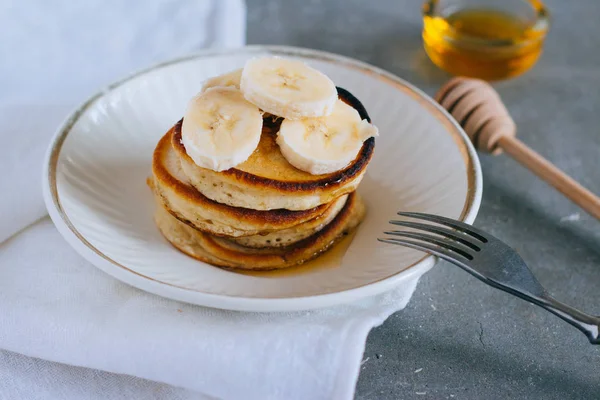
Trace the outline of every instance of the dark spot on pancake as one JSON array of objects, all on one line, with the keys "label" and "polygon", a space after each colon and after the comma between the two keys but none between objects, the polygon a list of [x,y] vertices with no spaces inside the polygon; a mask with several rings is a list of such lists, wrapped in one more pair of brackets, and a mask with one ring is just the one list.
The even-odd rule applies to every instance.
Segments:
[{"label": "dark spot on pancake", "polygon": [[347,90],[340,87],[336,87],[338,93],[338,97],[344,102],[357,110],[361,119],[365,119],[369,122],[372,122],[365,108],[361,102],[353,95]]}]

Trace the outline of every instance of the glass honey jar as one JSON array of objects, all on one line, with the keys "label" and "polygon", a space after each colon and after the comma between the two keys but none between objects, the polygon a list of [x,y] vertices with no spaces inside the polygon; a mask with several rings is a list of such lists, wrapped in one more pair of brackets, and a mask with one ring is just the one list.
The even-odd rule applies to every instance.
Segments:
[{"label": "glass honey jar", "polygon": [[424,47],[429,57],[436,65],[452,74],[490,80],[498,80],[519,75],[532,67],[538,59],[542,51],[544,41],[549,25],[548,11],[539,0],[429,0],[423,4],[423,17],[424,21],[423,34]]}]

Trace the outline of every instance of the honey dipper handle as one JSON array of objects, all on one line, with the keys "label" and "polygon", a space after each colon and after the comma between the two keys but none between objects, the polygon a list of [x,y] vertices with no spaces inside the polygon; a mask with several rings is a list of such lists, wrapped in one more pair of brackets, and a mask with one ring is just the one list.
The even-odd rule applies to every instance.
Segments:
[{"label": "honey dipper handle", "polygon": [[517,138],[510,136],[504,136],[498,139],[497,145],[516,160],[555,188],[572,201],[578,205],[588,213],[598,219],[600,219],[600,198],[574,180],[536,152],[527,146]]}]

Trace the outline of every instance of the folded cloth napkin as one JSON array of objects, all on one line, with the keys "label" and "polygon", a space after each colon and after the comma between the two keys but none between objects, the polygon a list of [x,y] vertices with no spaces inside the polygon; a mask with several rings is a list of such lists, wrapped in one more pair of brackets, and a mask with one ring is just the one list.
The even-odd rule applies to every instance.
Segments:
[{"label": "folded cloth napkin", "polygon": [[175,0],[160,2],[89,0],[85,2],[42,1],[14,2],[0,14],[0,34],[17,42],[0,41],[0,141],[0,350],[0,399],[204,399],[352,399],[368,332],[393,312],[405,307],[416,285],[416,280],[399,290],[348,305],[307,312],[262,314],[222,311],[180,303],[137,290],[110,277],[86,262],[67,245],[46,215],[41,194],[42,156],[54,130],[74,103],[99,86],[143,66],[202,47],[243,45],[245,26],[245,6],[240,0]]}]

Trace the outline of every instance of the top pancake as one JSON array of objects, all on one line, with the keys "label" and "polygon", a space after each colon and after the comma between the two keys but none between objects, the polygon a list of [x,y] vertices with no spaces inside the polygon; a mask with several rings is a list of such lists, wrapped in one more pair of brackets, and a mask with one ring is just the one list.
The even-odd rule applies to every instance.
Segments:
[{"label": "top pancake", "polygon": [[[324,175],[313,175],[293,167],[282,155],[275,141],[281,120],[268,116],[263,121],[263,130],[260,142],[256,150],[244,163],[225,171],[218,172],[200,167],[188,156],[181,141],[181,120],[172,129],[172,144],[180,159],[182,168],[192,185],[205,196],[217,202],[232,206],[258,210],[284,209],[293,210],[306,210],[330,202],[343,195],[354,191],[362,179],[374,150],[374,137],[365,141],[356,159],[343,170]],[[359,100],[342,88],[338,88],[339,98],[359,111],[360,118],[370,120],[368,114]]]}]

